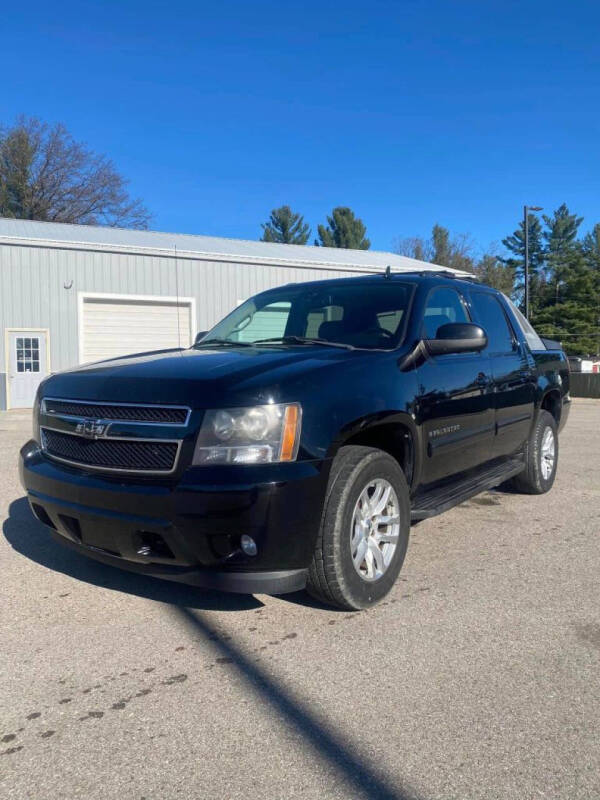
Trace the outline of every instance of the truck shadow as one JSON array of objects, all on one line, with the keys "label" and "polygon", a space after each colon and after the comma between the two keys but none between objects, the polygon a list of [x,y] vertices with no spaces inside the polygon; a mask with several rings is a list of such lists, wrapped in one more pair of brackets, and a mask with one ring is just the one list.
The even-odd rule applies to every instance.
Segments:
[{"label": "truck shadow", "polygon": [[[217,650],[220,663],[228,663],[237,669],[248,687],[262,705],[267,704],[296,731],[312,749],[315,757],[326,762],[348,789],[347,796],[372,800],[417,800],[412,790],[402,787],[374,762],[364,757],[355,744],[326,722],[318,707],[312,708],[253,658],[235,638],[223,637],[213,625],[206,611],[219,610],[234,611],[260,608],[264,605],[254,597],[215,592],[204,592],[198,589],[119,570],[84,557],[54,541],[45,527],[35,519],[24,496],[12,503],[2,529],[6,539],[15,551],[46,568],[91,584],[168,604],[171,611],[187,628],[207,639],[207,645]],[[313,604],[309,597],[297,592],[296,603]]]},{"label": "truck shadow", "polygon": [[369,760],[354,743],[325,721],[321,705],[309,706],[305,700],[295,695],[292,689],[274,677],[271,672],[248,653],[232,638],[223,638],[211,624],[210,619],[201,611],[180,607],[172,609],[175,616],[193,633],[199,633],[218,651],[220,663],[227,663],[235,667],[246,683],[249,691],[254,694],[261,706],[269,705],[278,717],[297,730],[307,744],[312,748],[315,758],[326,762],[337,774],[345,786],[345,797],[357,798],[361,797],[370,800],[418,800],[418,795],[410,788],[398,785],[398,780],[388,776],[375,760]]},{"label": "truck shadow", "polygon": [[264,604],[251,595],[238,595],[215,591],[204,591],[198,588],[120,570],[85,557],[55,542],[46,527],[33,517],[26,498],[22,497],[10,504],[8,517],[4,521],[2,529],[6,539],[15,551],[46,568],[97,586],[130,594],[175,606],[209,610],[236,611],[258,608]]}]

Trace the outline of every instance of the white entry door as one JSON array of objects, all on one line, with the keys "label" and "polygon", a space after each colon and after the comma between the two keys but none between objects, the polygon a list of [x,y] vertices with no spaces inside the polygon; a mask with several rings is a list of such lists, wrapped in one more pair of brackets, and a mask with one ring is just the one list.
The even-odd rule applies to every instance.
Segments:
[{"label": "white entry door", "polygon": [[29,408],[33,406],[36,392],[40,383],[47,374],[47,334],[42,331],[8,331],[8,399],[10,408]]}]

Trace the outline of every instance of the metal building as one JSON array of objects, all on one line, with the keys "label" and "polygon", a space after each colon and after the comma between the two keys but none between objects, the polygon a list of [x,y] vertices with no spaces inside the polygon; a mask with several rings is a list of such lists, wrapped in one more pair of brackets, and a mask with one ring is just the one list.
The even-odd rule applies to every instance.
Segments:
[{"label": "metal building", "polygon": [[207,329],[250,295],[281,284],[348,275],[358,272],[382,272],[388,264],[395,271],[432,268],[427,264],[387,252],[346,250],[187,235],[7,219],[0,219],[0,334],[4,342],[0,349],[0,409],[31,406],[39,382],[52,371],[128,353],[190,345],[197,331]]}]

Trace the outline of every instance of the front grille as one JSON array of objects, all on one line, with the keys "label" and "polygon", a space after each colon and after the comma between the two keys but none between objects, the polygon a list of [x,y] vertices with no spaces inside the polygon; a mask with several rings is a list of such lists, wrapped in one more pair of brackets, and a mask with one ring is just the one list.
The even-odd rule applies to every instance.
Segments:
[{"label": "front grille", "polygon": [[65,415],[98,419],[185,425],[187,421],[189,409],[182,407],[170,406],[104,404],[45,398],[45,412],[50,415]]},{"label": "front grille", "polygon": [[88,439],[75,435],[67,434],[46,428],[42,428],[42,447],[48,455],[80,465],[93,468],[119,471],[152,472],[171,472],[174,468],[178,450],[178,442],[172,442],[105,439]]}]

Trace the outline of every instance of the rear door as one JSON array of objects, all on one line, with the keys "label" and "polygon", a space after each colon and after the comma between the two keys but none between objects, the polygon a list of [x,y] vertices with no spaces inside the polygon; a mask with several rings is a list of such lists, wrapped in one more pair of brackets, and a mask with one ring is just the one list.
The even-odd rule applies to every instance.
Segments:
[{"label": "rear door", "polygon": [[[490,359],[487,354],[465,353],[431,357],[418,367],[418,410],[424,433],[426,453],[424,457],[422,482],[428,484],[474,467],[491,458],[494,429],[494,416]],[[422,338],[435,338],[438,327],[449,322],[469,322],[471,318],[462,296],[454,287],[440,286],[431,290],[426,300],[421,333]]]},{"label": "rear door", "polygon": [[488,345],[485,352],[490,356],[494,386],[495,432],[493,447],[493,457],[510,455],[518,450],[528,437],[531,426],[534,407],[535,387],[535,373],[524,344],[520,343],[500,300],[494,293],[482,291],[470,291],[472,310],[476,321],[484,328],[488,337]]}]

